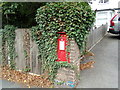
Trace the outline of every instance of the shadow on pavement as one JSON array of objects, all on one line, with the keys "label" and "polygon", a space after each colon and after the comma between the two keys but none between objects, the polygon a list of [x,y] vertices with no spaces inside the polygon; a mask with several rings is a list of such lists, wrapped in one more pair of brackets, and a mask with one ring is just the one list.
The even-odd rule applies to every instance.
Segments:
[{"label": "shadow on pavement", "polygon": [[120,40],[120,35],[117,35],[111,34],[107,37],[111,39],[116,39]]}]

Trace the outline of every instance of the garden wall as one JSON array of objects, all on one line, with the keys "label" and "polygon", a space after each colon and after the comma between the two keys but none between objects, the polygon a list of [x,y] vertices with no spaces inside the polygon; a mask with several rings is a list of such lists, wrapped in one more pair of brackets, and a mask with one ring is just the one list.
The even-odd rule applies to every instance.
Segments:
[{"label": "garden wall", "polygon": [[[17,29],[16,32],[16,41],[15,46],[17,55],[16,60],[15,59],[17,69],[21,69],[21,70],[25,68],[26,64],[30,69],[31,67],[31,72],[38,74],[42,73],[41,72],[41,63],[39,59],[38,58],[38,48],[36,44],[32,39],[30,36],[29,29]],[[88,37],[87,45],[87,49],[89,49],[94,45],[102,38],[103,38],[106,33],[107,29],[107,23],[106,25],[102,25],[102,26],[96,29],[92,29]],[[6,56],[8,61],[5,62],[9,63],[9,58],[10,57]],[[72,48],[78,50],[76,47],[72,46]],[[1,44],[0,42],[0,47],[2,47]],[[74,56],[76,55],[71,54]],[[0,40],[1,42],[1,37]],[[7,48],[6,51],[7,53]],[[70,52],[73,53],[75,52]],[[1,53],[0,55],[1,57]],[[75,58],[77,58],[76,56]],[[77,53],[76,54],[77,56]]]},{"label": "garden wall", "polygon": [[[2,37],[0,32],[0,65],[2,62],[1,63],[2,58]],[[0,30],[1,32],[1,28]]]},{"label": "garden wall", "polygon": [[[42,74],[41,69],[41,65],[42,65],[41,61],[38,57],[38,49],[37,45],[33,39],[31,38],[30,34],[30,30],[28,29],[18,29],[15,31],[16,35],[15,43],[16,55],[17,55],[15,61],[17,70],[25,70],[23,69],[28,68],[32,70],[29,72],[37,74]],[[76,69],[74,70],[64,68],[60,68],[58,71],[56,78],[56,80],[64,81],[68,82],[67,81],[77,82],[78,78],[79,78],[78,76],[80,73],[80,54],[79,49],[76,42],[73,40],[71,40],[70,43],[70,60],[71,64],[75,65],[76,67]],[[92,29],[89,35],[88,34],[87,49],[89,49],[94,45],[101,39],[103,38],[106,33],[107,29],[107,25],[102,25],[102,26],[96,29]],[[9,58],[7,54],[7,46],[5,49],[6,64],[9,64]],[[62,87],[63,87],[63,85],[61,86],[57,86],[59,85],[55,86],[59,88]],[[1,45],[0,43],[0,47],[2,47]],[[76,82],[75,84],[77,84]]]}]

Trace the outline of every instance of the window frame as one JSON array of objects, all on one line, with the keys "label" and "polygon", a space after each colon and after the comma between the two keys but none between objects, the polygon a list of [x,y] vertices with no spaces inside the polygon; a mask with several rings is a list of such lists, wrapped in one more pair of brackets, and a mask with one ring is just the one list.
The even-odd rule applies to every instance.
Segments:
[{"label": "window frame", "polygon": [[105,3],[105,0],[99,0],[99,4],[104,4],[109,2],[109,0],[107,0]]}]

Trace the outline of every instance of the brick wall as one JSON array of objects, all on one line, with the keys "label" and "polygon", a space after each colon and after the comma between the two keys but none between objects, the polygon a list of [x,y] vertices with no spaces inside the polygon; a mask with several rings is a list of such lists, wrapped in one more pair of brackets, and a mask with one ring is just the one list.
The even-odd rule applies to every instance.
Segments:
[{"label": "brick wall", "polygon": [[[58,88],[72,88],[76,87],[78,82],[79,82],[80,68],[80,51],[76,42],[74,41],[76,40],[70,40],[70,62],[75,68],[74,69],[66,68],[60,68],[58,71],[55,81],[56,82],[58,83],[55,83],[55,87]],[[60,85],[59,86],[58,82],[63,82],[64,80],[64,83]]]}]

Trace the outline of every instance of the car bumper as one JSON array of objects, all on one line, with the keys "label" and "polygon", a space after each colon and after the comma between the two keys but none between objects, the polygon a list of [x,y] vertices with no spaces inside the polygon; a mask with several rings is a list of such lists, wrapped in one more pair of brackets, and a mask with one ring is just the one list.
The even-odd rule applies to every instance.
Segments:
[{"label": "car bumper", "polygon": [[109,32],[113,34],[120,34],[120,31],[116,31],[112,29],[109,29]]}]

